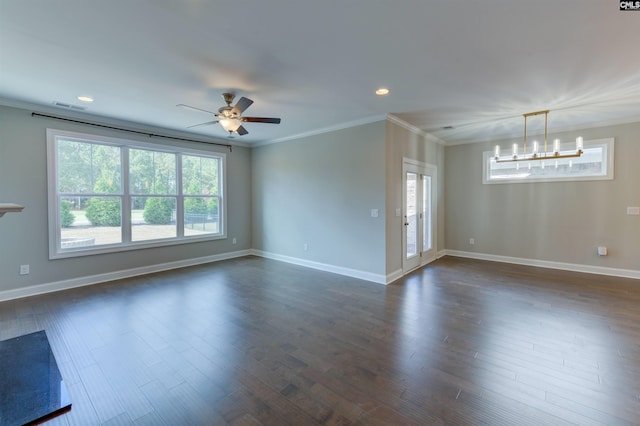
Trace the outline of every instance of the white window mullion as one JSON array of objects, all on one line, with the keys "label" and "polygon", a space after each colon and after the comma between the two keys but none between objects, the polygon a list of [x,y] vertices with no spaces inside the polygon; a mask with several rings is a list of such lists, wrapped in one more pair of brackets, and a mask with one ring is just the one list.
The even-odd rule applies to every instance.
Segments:
[{"label": "white window mullion", "polygon": [[178,238],[184,238],[184,196],[182,188],[182,154],[177,154],[176,164],[177,170],[176,177],[177,193],[176,216],[177,228],[177,232]]},{"label": "white window mullion", "polygon": [[132,241],[131,230],[132,223],[131,218],[131,202],[129,176],[129,148],[124,146],[121,149],[121,180],[122,184],[121,199],[122,213],[121,220],[122,240],[124,244],[130,243]]},{"label": "white window mullion", "polygon": [[218,193],[218,208],[220,232],[221,236],[225,238],[227,237],[226,231],[227,227],[226,226],[227,209],[226,198],[226,157],[221,155],[218,159],[219,168],[218,166],[218,180],[219,184]]},{"label": "white window mullion", "polygon": [[61,228],[59,219],[60,203],[60,195],[58,191],[59,187],[58,180],[58,173],[57,138],[47,129],[47,167],[48,189],[48,212],[49,234],[49,250],[50,256],[59,250],[61,243]]}]

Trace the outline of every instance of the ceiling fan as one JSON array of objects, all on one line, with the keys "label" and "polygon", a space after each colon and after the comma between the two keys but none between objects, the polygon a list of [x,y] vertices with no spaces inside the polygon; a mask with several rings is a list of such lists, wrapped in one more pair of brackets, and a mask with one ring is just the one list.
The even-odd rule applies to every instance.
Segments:
[{"label": "ceiling fan", "polygon": [[242,122],[249,122],[277,124],[281,122],[281,118],[251,117],[243,117],[242,114],[254,101],[242,96],[232,108],[231,104],[236,94],[227,92],[222,94],[224,100],[226,105],[218,109],[218,113],[182,104],[176,106],[213,114],[217,119],[215,120],[190,126],[188,128],[203,126],[219,123],[223,128],[226,131],[231,135],[235,132],[239,135],[245,135],[249,132],[243,127]]}]

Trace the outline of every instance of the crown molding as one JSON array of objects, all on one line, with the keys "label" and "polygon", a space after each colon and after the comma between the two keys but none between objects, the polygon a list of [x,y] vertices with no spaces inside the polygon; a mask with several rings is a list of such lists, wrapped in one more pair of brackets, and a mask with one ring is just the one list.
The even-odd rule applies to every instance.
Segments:
[{"label": "crown molding", "polygon": [[186,138],[197,140],[203,143],[212,143],[236,146],[248,148],[251,144],[221,138],[209,137],[205,135],[156,126],[93,114],[86,112],[69,110],[51,105],[36,104],[24,101],[0,97],[0,106],[3,106],[26,110],[53,115],[74,120],[89,121],[99,125],[104,125],[118,127],[122,127],[125,131],[129,130],[146,133],[157,133],[167,137]]},{"label": "crown molding", "polygon": [[387,114],[387,120],[399,126],[404,128],[417,135],[421,136],[425,138],[429,141],[442,145],[447,145],[447,142],[441,139],[430,133],[426,132],[419,128],[407,122],[392,114]]},{"label": "crown molding", "polygon": [[[614,126],[627,125],[638,123],[640,123],[640,115],[638,116],[631,116],[626,118],[605,120],[593,122],[588,124],[558,127],[555,127],[547,133],[554,134],[569,132],[575,132]],[[486,143],[493,143],[510,139],[514,139],[518,141],[522,141],[522,132],[517,133],[505,134],[491,138],[463,139],[456,141],[450,141],[445,144],[448,146],[452,146],[473,144]],[[540,136],[545,134],[542,132],[534,132],[527,136]]]},{"label": "crown molding", "polygon": [[257,147],[274,144],[299,139],[331,132],[350,128],[381,121],[385,121],[386,115],[375,115],[360,119],[342,123],[309,131],[267,141],[253,143],[250,147]]}]

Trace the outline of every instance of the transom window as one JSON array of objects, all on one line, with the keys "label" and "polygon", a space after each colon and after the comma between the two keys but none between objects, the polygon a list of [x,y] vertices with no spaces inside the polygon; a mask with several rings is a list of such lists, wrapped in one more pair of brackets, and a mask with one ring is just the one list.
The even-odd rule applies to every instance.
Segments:
[{"label": "transom window", "polygon": [[182,149],[111,138],[47,129],[49,212],[49,234],[50,258],[69,257],[213,239],[225,238],[224,191],[225,154]]},{"label": "transom window", "polygon": [[[584,141],[584,147],[582,156],[574,158],[551,159],[513,162],[495,162],[494,153],[489,151],[483,153],[483,183],[487,184],[541,182],[592,180],[612,180],[614,175],[614,138]],[[574,147],[567,146],[565,150],[561,147],[560,154],[570,154],[575,153]]]}]

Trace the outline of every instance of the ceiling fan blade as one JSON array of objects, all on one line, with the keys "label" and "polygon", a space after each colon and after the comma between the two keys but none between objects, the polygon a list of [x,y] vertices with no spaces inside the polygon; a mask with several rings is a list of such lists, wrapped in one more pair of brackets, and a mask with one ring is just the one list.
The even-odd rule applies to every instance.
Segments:
[{"label": "ceiling fan blade", "polygon": [[244,122],[250,122],[265,123],[276,124],[280,124],[281,120],[280,118],[276,118],[256,117],[243,117],[240,119]]},{"label": "ceiling fan blade", "polygon": [[192,128],[202,126],[210,125],[215,124],[219,122],[218,120],[214,120],[216,121],[211,121],[194,125],[186,127],[188,128]]},{"label": "ceiling fan blade", "polygon": [[241,126],[235,131],[240,135],[245,135],[249,133],[243,126]]},{"label": "ceiling fan blade", "polygon": [[236,114],[239,115],[247,109],[253,102],[252,100],[244,97],[241,97],[234,107],[232,108],[231,112]]},{"label": "ceiling fan blade", "polygon": [[175,106],[179,107],[193,110],[203,112],[210,114],[217,115],[217,113],[199,108],[183,104],[178,104]]}]

